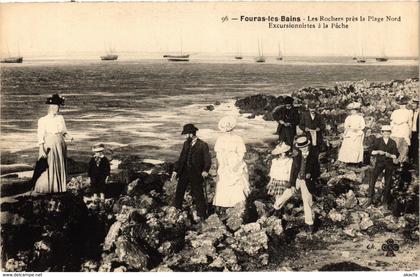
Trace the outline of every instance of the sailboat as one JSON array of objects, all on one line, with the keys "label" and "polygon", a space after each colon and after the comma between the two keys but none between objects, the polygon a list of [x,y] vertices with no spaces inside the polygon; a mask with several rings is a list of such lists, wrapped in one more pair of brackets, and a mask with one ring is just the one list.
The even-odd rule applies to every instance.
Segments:
[{"label": "sailboat", "polygon": [[114,54],[114,49],[110,48],[109,49],[106,55],[99,57],[102,58],[100,59],[104,61],[108,61],[117,60],[118,59],[118,55],[116,54]]},{"label": "sailboat", "polygon": [[365,63],[366,61],[366,60],[363,54],[363,47],[361,50],[361,56],[356,59],[356,62],[359,63]]},{"label": "sailboat", "polygon": [[171,55],[167,54],[162,56],[168,60],[168,61],[177,62],[188,62],[189,60],[189,54],[183,54],[182,45],[182,38],[181,41],[181,45],[180,54],[178,55]]},{"label": "sailboat", "polygon": [[384,47],[382,47],[382,52],[381,56],[376,58],[376,61],[380,62],[384,62],[388,61],[388,58],[386,57]]},{"label": "sailboat", "polygon": [[11,56],[10,54],[9,49],[7,46],[8,56],[8,57],[1,60],[0,59],[0,63],[21,63],[23,62],[23,58],[20,54],[20,48],[18,51],[18,55],[16,56]]},{"label": "sailboat", "polygon": [[238,46],[238,48],[237,53],[234,58],[238,60],[242,60],[243,58],[240,50]]},{"label": "sailboat", "polygon": [[258,40],[258,57],[255,58],[255,62],[260,63],[264,63],[266,60],[264,56],[263,57],[262,42],[260,44],[260,40]]},{"label": "sailboat", "polygon": [[279,43],[278,45],[279,53],[277,57],[276,56],[276,60],[280,61],[284,59],[283,58],[281,48]]}]

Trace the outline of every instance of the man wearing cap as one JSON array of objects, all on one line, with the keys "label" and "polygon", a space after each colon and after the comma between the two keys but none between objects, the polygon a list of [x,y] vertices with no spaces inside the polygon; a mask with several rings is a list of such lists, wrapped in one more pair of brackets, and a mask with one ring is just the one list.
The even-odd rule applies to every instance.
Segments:
[{"label": "man wearing cap", "polygon": [[371,177],[369,185],[368,200],[364,206],[367,207],[371,205],[373,200],[375,185],[379,175],[385,170],[385,180],[384,189],[383,204],[386,209],[390,203],[391,197],[390,193],[392,182],[392,176],[394,172],[395,168],[394,162],[397,162],[397,158],[399,154],[398,151],[396,142],[390,138],[392,128],[389,124],[381,127],[382,138],[378,138],[373,144],[372,149],[372,156],[376,156],[376,160]]},{"label": "man wearing cap", "polygon": [[391,126],[392,130],[391,137],[397,144],[397,146],[399,153],[399,159],[401,168],[404,163],[408,161],[408,147],[410,146],[411,142],[410,138],[411,134],[413,114],[412,110],[407,109],[406,105],[408,101],[406,97],[397,98],[397,101],[400,107],[400,108],[392,112],[391,117]]},{"label": "man wearing cap", "polygon": [[[325,122],[323,116],[317,112],[317,107],[315,103],[312,102],[308,104],[308,111],[303,113],[299,124],[299,128],[305,133],[307,137],[310,142],[310,154],[315,156],[319,167],[319,154],[321,150],[321,146],[325,144],[323,137],[323,133],[325,129]],[[320,170],[318,167],[318,171]]]},{"label": "man wearing cap", "polygon": [[279,142],[284,142],[288,145],[292,147],[294,138],[296,134],[296,127],[299,123],[299,114],[297,108],[293,107],[293,103],[294,99],[288,95],[285,99],[285,106],[274,110],[273,113],[273,117],[278,123],[277,133],[279,136]]},{"label": "man wearing cap", "polygon": [[313,202],[312,195],[315,191],[315,184],[318,173],[317,171],[319,166],[317,160],[314,155],[310,155],[310,142],[306,137],[302,136],[296,139],[295,147],[297,150],[294,154],[290,175],[289,189],[286,189],[282,195],[276,202],[276,208],[280,209],[286,203],[289,198],[295,194],[297,190],[301,190],[302,199],[304,208],[304,213],[305,223],[307,227],[307,232],[312,233],[313,229],[314,220],[312,212],[312,204]]},{"label": "man wearing cap", "polygon": [[419,128],[419,101],[416,97],[414,100],[413,98],[413,105],[415,105],[414,113],[413,118],[412,129],[411,140],[411,144],[409,150],[409,154],[410,162],[417,167],[418,167],[419,154],[419,136],[418,132]]},{"label": "man wearing cap", "polygon": [[207,177],[211,166],[211,158],[208,145],[196,136],[198,129],[192,124],[186,124],[183,128],[182,135],[186,135],[186,141],[185,141],[179,158],[174,167],[174,171],[171,180],[173,181],[178,177],[179,179],[176,191],[174,206],[179,209],[182,209],[182,203],[184,199],[184,194],[189,184],[192,197],[197,209],[198,214],[203,220],[207,215],[207,204],[206,195],[204,195],[203,186],[204,178]]}]

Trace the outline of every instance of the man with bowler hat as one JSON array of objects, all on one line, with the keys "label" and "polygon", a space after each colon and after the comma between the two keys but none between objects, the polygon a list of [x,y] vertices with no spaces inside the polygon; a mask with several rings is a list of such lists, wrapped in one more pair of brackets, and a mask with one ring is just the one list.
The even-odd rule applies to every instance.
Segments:
[{"label": "man with bowler hat", "polygon": [[294,138],[296,134],[296,127],[299,123],[299,114],[297,109],[293,105],[294,100],[291,96],[287,96],[284,101],[285,105],[282,107],[273,111],[273,117],[278,123],[277,133],[279,136],[279,142],[284,142],[288,145],[292,147]]},{"label": "man with bowler hat", "polygon": [[194,203],[197,209],[198,215],[203,219],[205,219],[207,215],[207,202],[205,192],[203,189],[204,178],[207,178],[211,165],[211,158],[208,145],[196,136],[198,129],[193,124],[189,123],[189,124],[184,125],[182,133],[186,138],[179,159],[175,164],[171,180],[174,181],[178,176],[178,182],[176,190],[175,201],[174,206],[179,209],[182,209],[182,203],[184,199],[184,195],[187,188],[189,186]]}]

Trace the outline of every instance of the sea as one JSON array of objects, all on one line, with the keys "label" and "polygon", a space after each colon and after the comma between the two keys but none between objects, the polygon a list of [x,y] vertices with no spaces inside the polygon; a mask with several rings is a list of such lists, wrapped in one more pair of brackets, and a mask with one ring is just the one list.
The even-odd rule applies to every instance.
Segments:
[{"label": "sea", "polygon": [[[260,117],[248,119],[246,114],[240,114],[234,104],[236,99],[255,94],[281,95],[290,93],[302,87],[329,87],[340,81],[353,81],[365,79],[369,81],[388,81],[396,79],[416,78],[419,74],[418,60],[390,60],[382,64],[370,58],[366,64],[358,64],[349,57],[291,57],[279,62],[269,56],[265,64],[256,64],[251,56],[235,61],[232,57],[206,58],[196,59],[192,56],[190,62],[172,63],[162,59],[125,59],[121,56],[118,61],[101,61],[97,59],[26,59],[23,64],[1,64],[1,129],[0,144],[2,153],[17,153],[21,155],[34,155],[36,147],[37,120],[47,113],[46,98],[55,93],[65,97],[65,105],[60,111],[64,116],[69,133],[74,137],[74,141],[68,144],[69,157],[80,157],[89,155],[92,144],[103,142],[110,150],[129,149],[129,153],[152,159],[176,159],[184,139],[181,134],[182,126],[187,123],[194,123],[199,129],[198,135],[212,146],[220,133],[216,124],[225,115],[237,116],[238,123],[235,132],[243,137],[247,144],[275,138],[275,122],[266,122]],[[206,105],[215,105],[212,112],[206,109]]]}]

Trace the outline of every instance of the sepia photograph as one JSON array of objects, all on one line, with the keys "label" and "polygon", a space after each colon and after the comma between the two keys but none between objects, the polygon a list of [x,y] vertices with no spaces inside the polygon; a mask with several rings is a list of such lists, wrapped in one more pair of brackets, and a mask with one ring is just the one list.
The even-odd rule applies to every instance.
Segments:
[{"label": "sepia photograph", "polygon": [[0,154],[1,276],[25,276],[16,274],[26,272],[263,272],[297,273],[302,272],[405,272],[412,277],[420,270],[419,219],[419,1],[355,2],[288,1],[270,2],[87,2],[73,0],[60,3],[0,3]]}]

